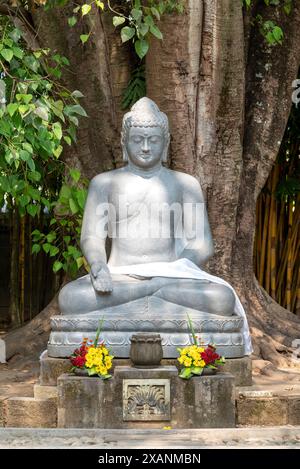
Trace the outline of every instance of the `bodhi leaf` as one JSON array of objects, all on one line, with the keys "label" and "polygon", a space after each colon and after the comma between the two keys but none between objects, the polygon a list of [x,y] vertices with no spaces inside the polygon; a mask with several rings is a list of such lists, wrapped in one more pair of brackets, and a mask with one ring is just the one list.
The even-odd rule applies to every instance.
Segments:
[{"label": "bodhi leaf", "polygon": [[134,19],[138,22],[140,21],[143,15],[143,14],[142,10],[134,8],[134,9],[131,10],[131,14]]},{"label": "bodhi leaf", "polygon": [[163,38],[163,36],[161,32],[157,26],[153,25],[151,25],[150,28],[150,32],[158,39],[162,40]]},{"label": "bodhi leaf", "polygon": [[57,272],[63,267],[63,263],[59,261],[55,261],[53,265],[53,270],[55,274]]},{"label": "bodhi leaf", "polygon": [[36,254],[40,252],[41,248],[42,247],[38,244],[33,244],[32,249],[32,254]]},{"label": "bodhi leaf", "polygon": [[70,174],[72,178],[75,182],[78,182],[80,178],[81,174],[79,170],[75,169],[71,169],[70,172]]},{"label": "bodhi leaf", "polygon": [[16,103],[9,103],[7,106],[7,110],[10,116],[12,117],[18,108],[19,105]]},{"label": "bodhi leaf", "polygon": [[82,34],[81,36],[80,34],[80,39],[82,43],[83,44],[87,42],[89,38],[89,34]]},{"label": "bodhi leaf", "polygon": [[126,26],[122,28],[121,33],[121,38],[123,43],[129,40],[134,37],[136,29]]},{"label": "bodhi leaf", "polygon": [[0,53],[1,53],[1,54],[4,58],[6,61],[10,62],[13,57],[13,51],[10,49],[5,49],[7,48],[3,49],[2,49]]},{"label": "bodhi leaf", "polygon": [[71,16],[73,17],[68,18],[68,23],[70,27],[73,27],[77,22],[77,18],[75,16]]},{"label": "bodhi leaf", "polygon": [[62,136],[62,128],[60,123],[58,122],[56,122],[52,124],[52,129],[55,136],[58,140],[61,140]]},{"label": "bodhi leaf", "polygon": [[135,50],[140,59],[144,59],[143,58],[147,53],[149,49],[149,44],[147,40],[145,39],[140,39],[135,42]]},{"label": "bodhi leaf", "polygon": [[81,9],[82,15],[83,16],[87,15],[90,11],[91,9],[91,5],[87,4],[83,4],[85,5],[82,5]]},{"label": "bodhi leaf", "polygon": [[125,18],[120,16],[114,16],[113,19],[113,25],[116,27],[124,23],[125,22]]}]

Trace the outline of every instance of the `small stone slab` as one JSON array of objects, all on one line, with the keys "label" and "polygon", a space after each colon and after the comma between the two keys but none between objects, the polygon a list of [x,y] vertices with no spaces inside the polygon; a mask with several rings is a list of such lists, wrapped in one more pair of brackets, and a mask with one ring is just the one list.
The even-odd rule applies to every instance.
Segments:
[{"label": "small stone slab", "polygon": [[141,421],[170,420],[170,380],[166,379],[125,379],[123,382],[123,421]]},{"label": "small stone slab", "polygon": [[238,424],[243,425],[269,426],[288,425],[288,410],[287,399],[283,397],[245,397],[237,399],[237,408]]},{"label": "small stone slab", "polygon": [[0,363],[6,363],[6,344],[4,340],[2,339],[0,339]]}]

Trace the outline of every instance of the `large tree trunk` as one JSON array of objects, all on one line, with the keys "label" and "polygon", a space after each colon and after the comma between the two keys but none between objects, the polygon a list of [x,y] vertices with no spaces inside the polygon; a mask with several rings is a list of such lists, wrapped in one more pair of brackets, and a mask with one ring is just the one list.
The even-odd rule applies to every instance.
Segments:
[{"label": "large tree trunk", "polygon": [[173,167],[190,172],[198,177],[206,194],[209,216],[215,242],[215,255],[209,266],[212,272],[227,279],[238,291],[247,313],[254,341],[254,354],[280,365],[286,365],[286,360],[277,352],[288,352],[293,339],[299,337],[300,327],[299,318],[280,307],[258,285],[253,272],[253,243],[255,227],[256,200],[275,161],[287,122],[291,106],[291,83],[297,76],[300,63],[300,8],[295,5],[291,16],[279,14],[277,9],[261,5],[253,11],[282,25],[285,35],[284,44],[271,47],[267,45],[256,26],[251,26],[248,15],[243,18],[241,3],[231,0],[189,0],[189,8],[183,16],[165,17],[161,25],[165,41],[153,40],[150,52],[147,56],[147,92],[169,114],[172,133],[171,160]]},{"label": "large tree trunk", "polygon": [[[287,363],[282,353],[289,352],[292,339],[300,336],[300,319],[277,305],[258,285],[253,272],[253,247],[256,201],[275,160],[291,109],[291,83],[296,78],[300,63],[300,6],[294,2],[292,14],[288,17],[276,7],[268,7],[262,2],[254,2],[254,11],[282,25],[285,32],[283,44],[269,48],[256,26],[251,23],[248,12],[243,18],[242,2],[235,0],[188,0],[186,12],[182,15],[171,15],[164,18],[160,25],[164,35],[163,43],[153,38],[146,62],[147,92],[169,116],[172,136],[170,158],[172,168],[194,174],[200,181],[206,195],[209,216],[215,242],[215,255],[209,266],[211,272],[228,280],[237,290],[246,309],[254,340],[254,354],[281,366]],[[32,15],[41,43],[58,50],[71,60],[71,72],[64,77],[68,87],[82,91],[85,96],[83,104],[90,118],[83,120],[76,148],[67,154],[69,163],[80,167],[85,175],[90,177],[103,170],[111,169],[120,162],[119,144],[121,91],[128,81],[131,67],[131,52],[119,40],[111,25],[111,18],[94,13],[91,19],[94,25],[94,36],[84,47],[80,45],[79,36],[84,30],[83,22],[70,30],[67,25],[67,18],[71,11],[69,7],[45,13],[39,10]]]}]

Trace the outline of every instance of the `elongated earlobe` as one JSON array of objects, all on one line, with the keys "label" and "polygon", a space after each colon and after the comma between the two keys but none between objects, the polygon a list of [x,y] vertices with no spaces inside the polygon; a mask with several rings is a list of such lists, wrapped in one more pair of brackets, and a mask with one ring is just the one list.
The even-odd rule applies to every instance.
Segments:
[{"label": "elongated earlobe", "polygon": [[170,140],[170,135],[168,135],[168,137],[166,141],[165,149],[164,149],[162,157],[162,161],[163,163],[167,163],[168,157],[168,152]]},{"label": "elongated earlobe", "polygon": [[123,162],[128,162],[128,154],[126,150],[125,145],[123,148]]}]

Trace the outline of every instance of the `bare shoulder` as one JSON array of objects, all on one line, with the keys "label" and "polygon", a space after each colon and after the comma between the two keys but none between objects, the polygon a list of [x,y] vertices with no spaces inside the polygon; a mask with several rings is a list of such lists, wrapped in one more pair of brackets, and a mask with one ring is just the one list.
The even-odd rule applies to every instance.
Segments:
[{"label": "bare shoulder", "polygon": [[200,189],[200,185],[197,179],[193,176],[189,175],[189,174],[177,171],[168,169],[166,169],[167,172],[170,178],[177,182],[183,189]]},{"label": "bare shoulder", "polygon": [[97,175],[92,178],[90,182],[90,187],[92,187],[96,189],[103,189],[106,187],[110,186],[112,182],[122,174],[123,174],[123,168],[119,168],[121,169],[117,169],[104,172]]}]

